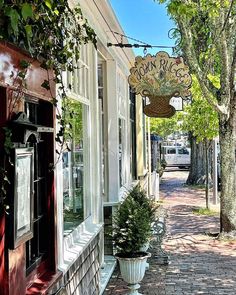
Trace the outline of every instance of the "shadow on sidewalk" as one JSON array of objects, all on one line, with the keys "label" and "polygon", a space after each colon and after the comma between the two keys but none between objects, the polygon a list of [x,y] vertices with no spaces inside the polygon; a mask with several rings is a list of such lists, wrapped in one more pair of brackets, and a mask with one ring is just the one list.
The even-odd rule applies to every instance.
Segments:
[{"label": "shadow on sidewalk", "polygon": [[[199,294],[212,295],[236,295],[236,242],[226,242],[217,240],[206,233],[214,233],[219,231],[219,215],[211,216],[194,214],[193,209],[205,207],[205,194],[204,190],[186,186],[185,183],[188,172],[184,171],[164,172],[160,186],[162,205],[168,211],[167,222],[167,234],[163,243],[163,247],[170,257],[170,264],[167,266],[159,265],[158,260],[155,256],[157,250],[155,247],[150,250],[152,256],[149,260],[150,267],[141,283],[140,293],[152,295],[195,295]],[[121,278],[117,267],[104,294],[106,295],[121,294],[128,294],[127,284]]]},{"label": "shadow on sidewalk", "polygon": [[[213,295],[220,294],[235,295],[236,285],[236,279],[235,275],[236,269],[236,256],[219,254],[220,249],[218,247],[215,251],[191,252],[183,254],[184,253],[171,253],[170,259],[171,263],[169,266],[161,266],[156,263],[155,254],[155,250],[152,250],[152,256],[149,261],[151,267],[146,272],[145,276],[141,283],[141,287],[139,291],[143,294],[156,295],[169,295],[182,294],[186,295],[205,294]],[[116,270],[104,294],[104,295],[123,294],[127,294],[128,290],[127,285],[122,279],[117,268]]]}]

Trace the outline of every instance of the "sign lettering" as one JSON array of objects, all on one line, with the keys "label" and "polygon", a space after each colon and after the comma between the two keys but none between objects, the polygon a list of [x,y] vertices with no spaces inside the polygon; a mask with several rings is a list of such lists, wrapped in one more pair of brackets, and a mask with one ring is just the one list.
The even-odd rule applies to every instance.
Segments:
[{"label": "sign lettering", "polygon": [[191,77],[189,73],[189,68],[184,62],[183,57],[171,57],[165,52],[159,52],[154,56],[149,54],[143,58],[140,56],[136,57],[135,62],[135,66],[130,69],[130,75],[128,79],[129,83],[136,93],[146,96],[177,96],[186,97],[190,95],[189,89],[191,85]]}]

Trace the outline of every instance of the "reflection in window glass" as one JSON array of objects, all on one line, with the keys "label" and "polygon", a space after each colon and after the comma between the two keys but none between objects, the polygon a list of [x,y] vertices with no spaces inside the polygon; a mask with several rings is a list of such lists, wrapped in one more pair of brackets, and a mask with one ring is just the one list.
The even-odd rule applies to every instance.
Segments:
[{"label": "reflection in window glass", "polygon": [[119,119],[119,177],[120,187],[125,184],[124,166],[124,140],[125,124],[125,120],[120,118]]},{"label": "reflection in window glass", "polygon": [[66,117],[70,131],[71,136],[68,134],[66,139],[68,148],[63,152],[63,183],[64,225],[64,234],[66,235],[69,233],[84,220],[84,194],[85,188],[84,183],[85,179],[84,171],[86,164],[85,148],[88,151],[88,144],[85,145],[84,138],[86,126],[86,122],[85,117],[86,106],[79,102],[75,101],[70,101],[70,108],[71,114],[66,115]]}]

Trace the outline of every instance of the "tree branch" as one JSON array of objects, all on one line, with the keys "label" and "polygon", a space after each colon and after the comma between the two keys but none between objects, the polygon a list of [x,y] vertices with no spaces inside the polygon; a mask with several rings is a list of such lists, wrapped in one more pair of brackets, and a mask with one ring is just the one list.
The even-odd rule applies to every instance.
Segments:
[{"label": "tree branch", "polygon": [[229,18],[233,8],[234,0],[231,0],[231,3],[226,17],[222,28],[221,33],[225,30],[226,25],[229,21]]},{"label": "tree branch", "polygon": [[191,27],[189,23],[187,23],[183,16],[177,18],[177,20],[181,31],[183,35],[184,44],[183,45],[185,50],[187,54],[186,54],[188,61],[188,63],[192,71],[196,76],[201,86],[203,93],[204,96],[217,112],[224,114],[228,116],[229,113],[228,108],[226,105],[219,105],[216,101],[214,95],[217,91],[218,89],[212,85],[209,85],[209,81],[204,77],[204,72],[201,68],[199,64],[193,44],[193,39],[191,29]]},{"label": "tree branch", "polygon": [[[221,62],[221,71],[220,75],[221,89],[221,103],[227,106],[228,110],[230,106],[230,75],[231,71],[230,56],[229,48],[227,43],[227,39],[225,30],[224,29],[221,33],[219,37],[219,41],[217,42],[216,43],[216,48],[218,49],[219,55]],[[222,10],[219,16],[219,24],[221,28],[223,26],[224,18],[224,14]]]}]

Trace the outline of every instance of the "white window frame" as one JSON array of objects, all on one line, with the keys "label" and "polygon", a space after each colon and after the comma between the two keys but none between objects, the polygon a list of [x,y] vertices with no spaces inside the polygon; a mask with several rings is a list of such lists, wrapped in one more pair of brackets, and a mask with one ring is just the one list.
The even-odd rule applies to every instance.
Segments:
[{"label": "white window frame", "polygon": [[[86,200],[84,199],[86,204],[85,211],[85,215],[87,218],[74,230],[71,233],[64,237],[63,220],[63,172],[62,161],[57,164],[56,171],[56,184],[57,206],[57,220],[58,228],[57,226],[58,244],[58,268],[65,273],[82,253],[92,240],[103,228],[103,224],[94,222],[94,218],[95,212],[93,202],[95,202],[95,197],[92,192],[92,186],[94,182],[92,172],[92,163],[96,162],[95,156],[91,151],[93,143],[92,140],[92,127],[91,112],[98,97],[94,97],[94,96],[92,83],[88,83],[93,77],[88,77],[84,79],[88,87],[87,92],[89,96],[85,97],[68,89],[67,94],[70,99],[73,99],[86,105],[88,109],[87,114],[87,129],[88,133],[84,136],[88,137],[89,149],[88,155],[89,159],[88,171],[84,174],[90,175],[90,179],[86,178],[92,183],[89,186],[85,179],[84,185],[87,189],[86,194],[88,196]],[[87,48],[87,57],[88,65],[86,65],[86,70],[91,65],[95,64],[95,48],[91,45],[84,45],[83,47]],[[67,72],[63,73],[64,81],[68,81]],[[92,71],[88,71],[89,74]],[[96,81],[94,81],[95,85]]]},{"label": "white window frame", "polygon": [[[130,171],[130,140],[129,133],[128,131],[130,127],[129,116],[129,86],[127,80],[127,78],[121,70],[120,68],[117,68],[117,94],[118,100],[119,114],[118,119],[120,119],[123,121],[123,125],[122,140],[124,152],[122,155],[122,172],[121,170],[122,178],[122,182],[120,188],[129,186],[131,180]],[[118,129],[119,127],[119,122],[118,124]]]}]

